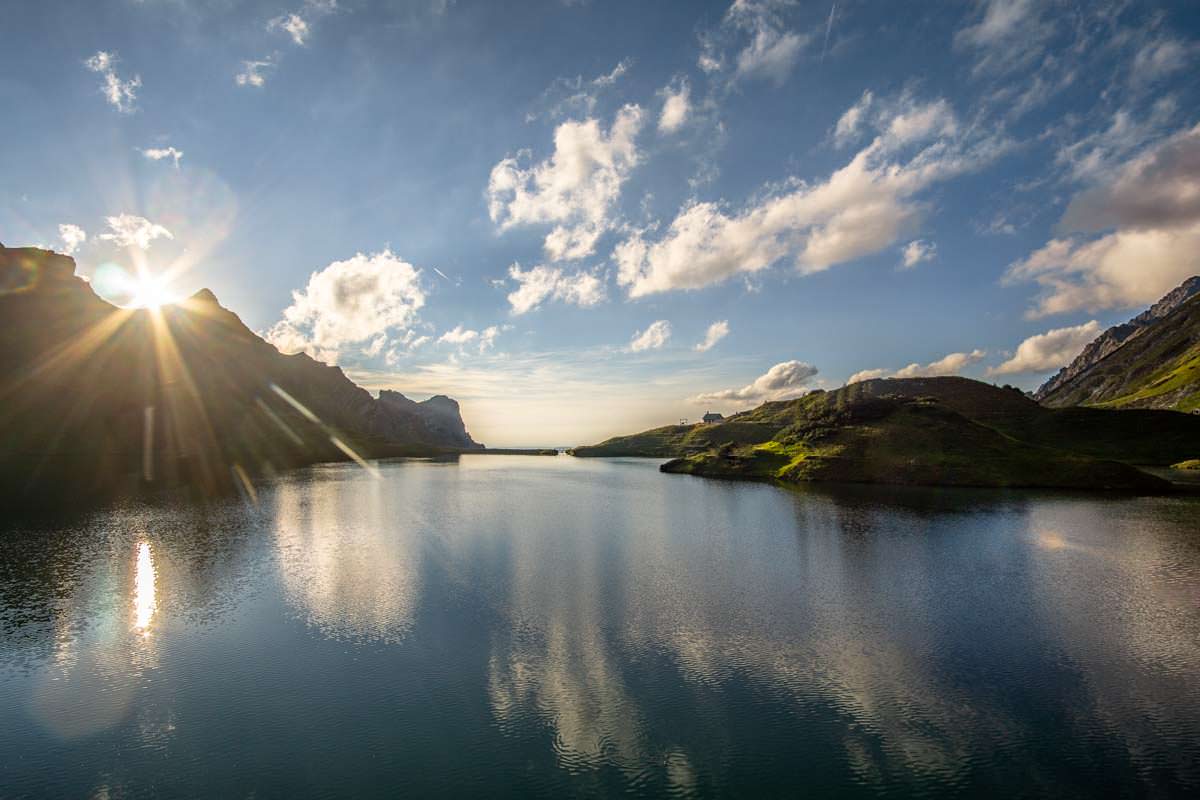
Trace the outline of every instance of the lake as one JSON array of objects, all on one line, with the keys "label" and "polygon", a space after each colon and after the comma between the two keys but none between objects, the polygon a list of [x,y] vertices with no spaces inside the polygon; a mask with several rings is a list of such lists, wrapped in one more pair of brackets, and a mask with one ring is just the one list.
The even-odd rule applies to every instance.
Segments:
[{"label": "lake", "polygon": [[0,796],[9,797],[579,796],[613,795],[1181,796],[1200,791],[1200,499],[855,486],[788,489],[659,474],[656,461],[474,455],[453,462],[383,461],[376,475],[353,465],[321,465],[259,486],[257,498],[205,506],[129,505],[84,516],[9,519],[0,535]]}]

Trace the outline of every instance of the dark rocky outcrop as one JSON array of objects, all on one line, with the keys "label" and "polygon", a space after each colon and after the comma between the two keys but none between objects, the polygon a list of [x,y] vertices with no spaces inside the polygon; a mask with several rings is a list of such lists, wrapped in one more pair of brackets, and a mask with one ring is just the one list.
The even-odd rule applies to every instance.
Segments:
[{"label": "dark rocky outcrop", "polygon": [[0,247],[0,465],[3,495],[27,498],[132,492],[151,487],[174,487],[204,494],[248,486],[252,477],[303,464],[361,456],[426,455],[480,448],[466,431],[456,402],[441,396],[417,404],[392,391],[379,400],[347,378],[339,367],[322,364],[303,354],[284,355],[252,332],[207,289],[157,312],[116,308],[98,297],[75,272],[74,260],[48,250]]}]

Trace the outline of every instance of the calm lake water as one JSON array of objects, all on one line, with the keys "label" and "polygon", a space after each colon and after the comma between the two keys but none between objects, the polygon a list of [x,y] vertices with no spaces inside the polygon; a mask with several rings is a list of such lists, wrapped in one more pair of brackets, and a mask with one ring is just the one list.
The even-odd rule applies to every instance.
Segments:
[{"label": "calm lake water", "polygon": [[855,487],[783,489],[659,474],[651,461],[466,455],[458,463],[383,462],[378,477],[349,465],[315,467],[260,488],[257,505],[125,507],[82,518],[10,521],[0,536],[0,797],[197,796],[201,797],[638,795],[1181,796],[1200,790],[1200,499]]}]

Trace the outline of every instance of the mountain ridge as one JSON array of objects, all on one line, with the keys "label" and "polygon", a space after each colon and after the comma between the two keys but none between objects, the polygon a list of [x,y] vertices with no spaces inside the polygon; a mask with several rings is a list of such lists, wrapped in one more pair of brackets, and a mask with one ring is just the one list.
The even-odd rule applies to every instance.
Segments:
[{"label": "mountain ridge", "polygon": [[206,495],[249,485],[250,479],[313,462],[404,455],[432,455],[482,449],[468,434],[457,403],[442,395],[417,404],[395,392],[380,400],[348,379],[339,367],[323,364],[302,353],[285,355],[255,334],[207,288],[181,303],[157,311],[120,309],[101,299],[85,280],[77,276],[72,258],[39,248],[0,248],[0,399],[7,413],[0,420],[0,472],[6,494],[36,498],[74,490],[118,495],[153,488],[180,488]]},{"label": "mountain ridge", "polygon": [[[1175,393],[1154,392],[1137,397],[1139,390],[1159,377],[1160,372],[1174,373],[1178,368],[1187,369],[1187,361],[1200,362],[1200,316],[1190,313],[1200,307],[1200,276],[1192,276],[1144,311],[1125,323],[1112,326],[1091,342],[1067,365],[1034,392],[1034,399],[1053,408],[1074,405],[1113,405],[1119,407],[1172,408],[1189,410],[1200,405],[1200,385],[1188,392],[1187,386],[1200,380],[1200,374],[1183,375]],[[1172,340],[1165,348],[1157,345],[1164,340]],[[1195,395],[1195,403],[1187,403],[1190,395]]]}]

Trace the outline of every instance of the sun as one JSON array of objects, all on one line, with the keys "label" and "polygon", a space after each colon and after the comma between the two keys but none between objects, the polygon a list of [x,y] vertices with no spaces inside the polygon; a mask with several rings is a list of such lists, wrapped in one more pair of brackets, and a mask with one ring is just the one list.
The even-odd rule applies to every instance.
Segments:
[{"label": "sun", "polygon": [[154,310],[171,303],[176,299],[167,287],[166,282],[161,276],[143,275],[132,281],[129,306],[135,308],[143,308]]}]

